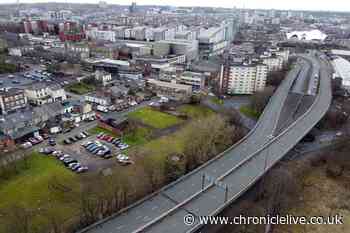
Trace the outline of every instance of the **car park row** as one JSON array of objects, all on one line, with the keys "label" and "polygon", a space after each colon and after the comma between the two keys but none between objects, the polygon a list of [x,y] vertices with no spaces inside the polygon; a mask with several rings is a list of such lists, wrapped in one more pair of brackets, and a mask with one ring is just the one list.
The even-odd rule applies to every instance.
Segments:
[{"label": "car park row", "polygon": [[62,151],[56,150],[54,148],[50,147],[47,147],[39,149],[39,152],[46,155],[51,155],[58,159],[59,160],[68,168],[72,171],[78,173],[82,173],[88,171],[88,167],[87,166],[83,166],[79,161],[73,158],[72,157],[71,155],[63,153]]},{"label": "car park row", "polygon": [[83,131],[85,132],[82,132],[74,136],[72,136],[63,140],[64,144],[69,145],[81,140],[90,136],[87,132]]}]

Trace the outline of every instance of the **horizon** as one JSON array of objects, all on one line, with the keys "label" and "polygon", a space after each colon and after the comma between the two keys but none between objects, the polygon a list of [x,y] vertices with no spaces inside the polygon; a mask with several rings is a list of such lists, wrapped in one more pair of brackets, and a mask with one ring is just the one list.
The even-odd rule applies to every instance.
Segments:
[{"label": "horizon", "polygon": [[[315,0],[308,1],[296,0],[292,2],[282,2],[275,0],[270,0],[268,4],[263,4],[258,0],[239,0],[232,4],[230,0],[221,0],[220,4],[216,5],[209,3],[204,3],[197,0],[191,0],[186,3],[179,4],[176,0],[167,0],[166,2],[163,0],[140,0],[136,1],[137,5],[144,6],[162,6],[185,7],[204,7],[223,8],[230,9],[235,8],[239,9],[274,10],[306,11],[323,12],[337,12],[350,13],[350,2],[341,2],[341,0],[334,0],[332,3],[328,2],[318,2]],[[90,4],[94,5],[99,4],[100,0],[71,0],[68,2],[65,0],[20,0],[19,3],[28,5],[33,4],[45,4],[49,3],[66,4]],[[105,0],[110,5],[114,5],[127,6],[131,4],[134,0],[122,0],[117,3],[110,0]],[[17,0],[0,0],[0,5],[10,5],[17,4]],[[340,3],[335,5],[334,1]],[[317,8],[313,7],[317,4]],[[302,5],[304,7],[299,7]]]}]

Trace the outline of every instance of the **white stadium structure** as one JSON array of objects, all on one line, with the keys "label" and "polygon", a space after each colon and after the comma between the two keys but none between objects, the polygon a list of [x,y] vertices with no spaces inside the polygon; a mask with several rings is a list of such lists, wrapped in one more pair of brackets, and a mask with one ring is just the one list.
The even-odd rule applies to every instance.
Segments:
[{"label": "white stadium structure", "polygon": [[295,31],[287,33],[286,33],[288,41],[290,39],[302,40],[309,41],[324,41],[326,38],[328,36],[319,30],[312,30],[310,31]]}]

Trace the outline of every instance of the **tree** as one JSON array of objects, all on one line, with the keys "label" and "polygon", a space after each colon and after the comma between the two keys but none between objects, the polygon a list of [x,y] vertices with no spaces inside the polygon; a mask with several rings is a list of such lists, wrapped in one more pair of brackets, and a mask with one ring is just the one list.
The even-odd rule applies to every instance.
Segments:
[{"label": "tree", "polygon": [[186,166],[187,172],[198,166],[202,164],[212,157],[225,149],[229,146],[233,144],[238,139],[239,135],[238,127],[229,126],[223,117],[216,115],[203,119],[201,119],[191,122],[191,124],[187,126],[187,130],[185,138],[186,142],[184,148],[184,153],[186,161]]},{"label": "tree", "polygon": [[150,186],[152,192],[159,188],[159,187],[162,183],[164,180],[164,160],[150,149],[147,150],[139,151],[137,155],[142,157],[141,162],[142,167],[145,174],[149,182]]},{"label": "tree", "polygon": [[270,86],[271,87],[266,87],[263,91],[259,91],[255,93],[251,96],[251,104],[252,109],[261,114],[268,103],[270,99],[274,92],[274,88]]},{"label": "tree", "polygon": [[33,210],[17,205],[18,206],[13,206],[8,209],[10,211],[7,211],[8,215],[6,217],[7,221],[7,232],[25,233],[29,233],[34,232],[33,230],[32,219],[34,214]]}]

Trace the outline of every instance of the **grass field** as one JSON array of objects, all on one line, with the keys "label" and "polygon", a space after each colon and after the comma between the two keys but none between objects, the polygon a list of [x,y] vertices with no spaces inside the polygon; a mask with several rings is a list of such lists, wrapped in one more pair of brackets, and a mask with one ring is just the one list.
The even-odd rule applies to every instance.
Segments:
[{"label": "grass field", "polygon": [[102,128],[98,126],[97,126],[95,127],[94,127],[88,130],[88,134],[89,133],[93,135],[99,134],[100,133],[104,133],[114,137],[118,137],[119,135],[107,129]]},{"label": "grass field", "polygon": [[258,119],[260,116],[260,114],[248,106],[241,106],[243,107],[239,107],[241,108],[239,109],[241,113],[242,113],[246,116],[254,119]]},{"label": "grass field", "polygon": [[224,103],[222,99],[219,99],[219,98],[215,96],[216,97],[210,97],[210,101],[215,104],[218,105],[223,105],[223,103]]},{"label": "grass field", "polygon": [[198,118],[207,117],[215,113],[214,112],[214,111],[206,107],[198,105],[186,105],[182,106],[178,109],[181,113],[186,114],[188,117],[193,118]]},{"label": "grass field", "polygon": [[86,84],[82,82],[78,82],[80,83],[75,83],[71,85],[70,85],[65,89],[68,91],[77,94],[85,94],[91,92],[95,90],[95,87],[91,85]]},{"label": "grass field", "polygon": [[146,143],[148,140],[149,135],[150,137],[151,131],[149,128],[144,127],[137,127],[136,129],[129,133],[123,136],[123,141],[129,145],[140,145]]},{"label": "grass field", "polygon": [[[34,211],[40,210],[34,219],[34,225],[38,226],[47,224],[47,219],[42,217],[46,215],[46,211],[54,210],[54,214],[58,217],[64,218],[74,216],[79,210],[78,202],[74,201],[80,189],[79,180],[77,175],[67,169],[56,160],[36,153],[33,153],[26,162],[26,168],[22,168],[17,174],[0,183],[0,210],[6,211],[7,208],[13,208],[13,206],[17,206]],[[0,232],[6,232],[5,227],[7,225],[6,218],[0,219]],[[49,203],[50,206],[42,206],[45,204]]]},{"label": "grass field", "polygon": [[143,123],[154,128],[161,129],[169,127],[178,124],[182,122],[182,120],[175,116],[155,110],[154,110],[149,107],[145,107],[138,110],[129,114],[129,118],[130,117]]}]

